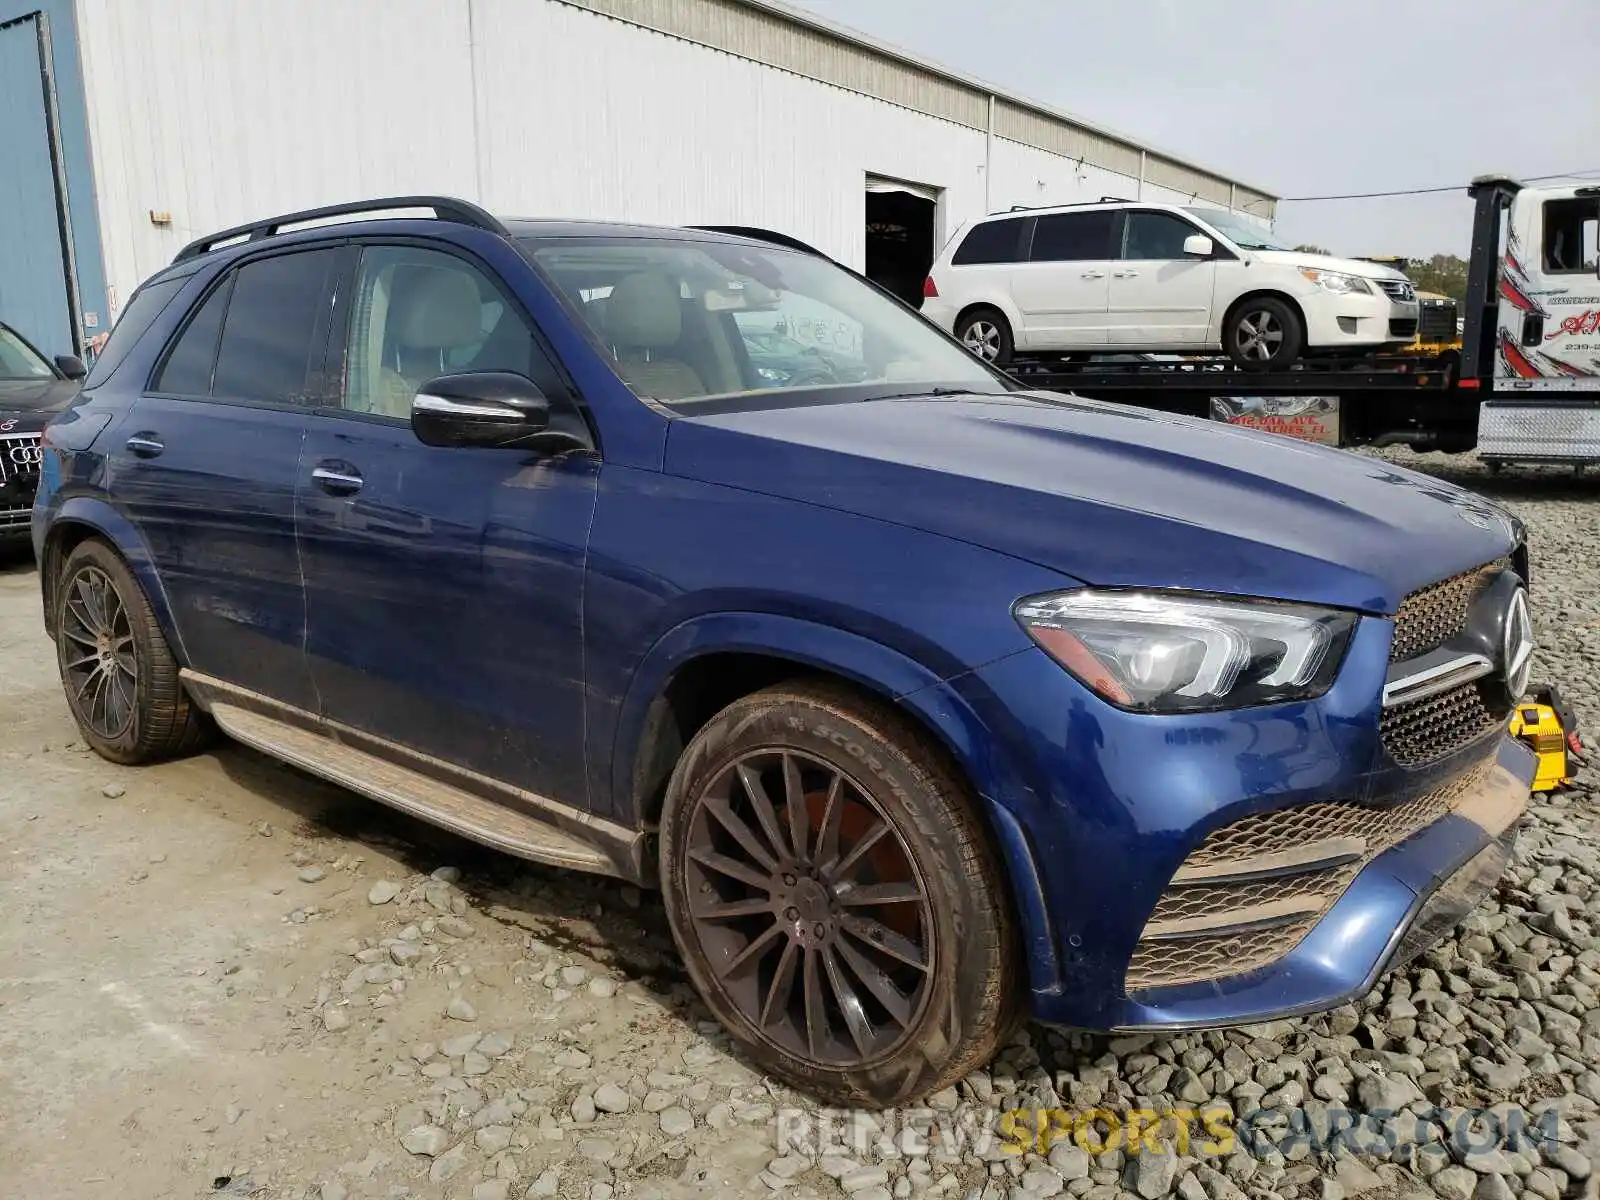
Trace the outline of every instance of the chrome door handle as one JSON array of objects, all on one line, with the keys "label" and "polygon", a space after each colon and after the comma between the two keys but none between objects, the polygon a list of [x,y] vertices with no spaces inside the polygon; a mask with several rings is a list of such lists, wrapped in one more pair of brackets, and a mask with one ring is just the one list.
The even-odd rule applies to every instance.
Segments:
[{"label": "chrome door handle", "polygon": [[312,480],[325,491],[335,494],[351,494],[361,490],[365,480],[359,475],[331,468],[318,466],[311,473]]},{"label": "chrome door handle", "polygon": [[1104,277],[1104,273],[1097,271],[1091,271],[1082,273],[1082,278],[1089,279],[1096,279]]},{"label": "chrome door handle", "polygon": [[136,456],[143,458],[153,458],[159,456],[164,450],[164,445],[157,436],[151,433],[139,433],[128,438],[125,444],[128,450]]},{"label": "chrome door handle", "polygon": [[1134,271],[1120,271],[1112,273],[1114,278],[1129,278],[1138,276],[1140,272]]}]

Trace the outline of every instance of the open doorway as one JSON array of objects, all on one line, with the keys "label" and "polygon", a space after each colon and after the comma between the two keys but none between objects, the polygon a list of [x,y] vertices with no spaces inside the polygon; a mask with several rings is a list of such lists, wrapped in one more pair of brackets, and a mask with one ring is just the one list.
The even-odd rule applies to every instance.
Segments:
[{"label": "open doorway", "polygon": [[865,217],[865,275],[916,308],[921,306],[923,285],[936,253],[936,224],[939,190],[921,185],[870,176],[866,178]]}]

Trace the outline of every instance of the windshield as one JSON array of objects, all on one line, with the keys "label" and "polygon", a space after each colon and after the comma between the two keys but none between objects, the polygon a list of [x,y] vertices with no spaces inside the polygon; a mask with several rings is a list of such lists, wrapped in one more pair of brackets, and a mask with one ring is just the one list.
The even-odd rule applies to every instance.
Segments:
[{"label": "windshield", "polygon": [[1291,250],[1292,248],[1274,239],[1263,227],[1248,219],[1225,210],[1194,206],[1184,210],[1209,224],[1225,235],[1241,248],[1257,250]]},{"label": "windshield", "polygon": [[677,405],[748,396],[753,406],[776,392],[847,388],[862,396],[919,394],[950,387],[997,393],[1007,390],[1007,381],[893,301],[825,259],[777,247],[714,241],[588,237],[525,240],[531,255],[579,313],[621,377],[637,395]]},{"label": "windshield", "polygon": [[56,378],[53,369],[15,333],[5,326],[0,326],[0,380],[27,380]]}]

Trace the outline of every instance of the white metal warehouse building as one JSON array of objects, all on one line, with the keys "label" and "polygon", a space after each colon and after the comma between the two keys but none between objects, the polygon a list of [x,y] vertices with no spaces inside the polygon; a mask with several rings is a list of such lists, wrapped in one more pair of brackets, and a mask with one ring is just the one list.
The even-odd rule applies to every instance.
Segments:
[{"label": "white metal warehouse building", "polygon": [[458,194],[503,214],[762,226],[794,235],[891,284],[911,281],[958,226],[985,212],[1114,196],[1233,207],[1270,220],[1271,194],[766,0],[0,0],[0,162],[19,165],[0,177],[0,315],[48,353],[71,353],[110,322],[134,287],[195,236],[265,215],[382,194]]}]

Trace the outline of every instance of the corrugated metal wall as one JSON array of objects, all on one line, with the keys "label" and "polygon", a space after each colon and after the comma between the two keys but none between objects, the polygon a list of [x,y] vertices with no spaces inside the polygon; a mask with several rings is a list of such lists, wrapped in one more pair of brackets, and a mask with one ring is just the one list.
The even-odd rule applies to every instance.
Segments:
[{"label": "corrugated metal wall", "polygon": [[[866,68],[827,39],[808,40],[792,23],[775,21],[761,51],[805,70],[782,70],[710,47],[728,13],[750,11],[721,0],[596,0],[582,5],[550,0],[239,0],[226,5],[194,5],[175,0],[80,0],[109,266],[123,293],[197,234],[272,212],[386,193],[441,191],[476,198],[499,212],[667,222],[749,223],[785,230],[859,266],[864,258],[864,184],[868,174],[942,188],[939,238],[992,206],[1049,204],[1136,192],[1138,148],[1122,147],[1120,176],[1074,154],[1025,144],[1038,130],[1020,123],[995,141],[990,185],[985,187],[985,136],[964,109],[960,122],[926,115],[930,105],[966,103],[938,79],[894,75],[891,59]],[[925,87],[916,110],[816,81],[821,74],[871,69],[873,87]],[[641,27],[637,20],[668,4],[707,23],[693,40]],[[1188,201],[1190,193],[1145,185],[1145,198]],[[172,211],[171,229],[151,225],[150,209]],[[633,16],[626,22],[592,11],[603,5]]]},{"label": "corrugated metal wall", "polygon": [[[49,354],[77,352],[83,341],[105,327],[107,316],[91,162],[72,0],[0,0],[0,211],[0,318],[24,328],[30,339]],[[66,181],[64,195],[58,194],[52,140]],[[51,67],[47,81],[42,72],[43,60]],[[45,117],[48,104],[54,127]],[[67,245],[62,243],[63,214]]]}]

